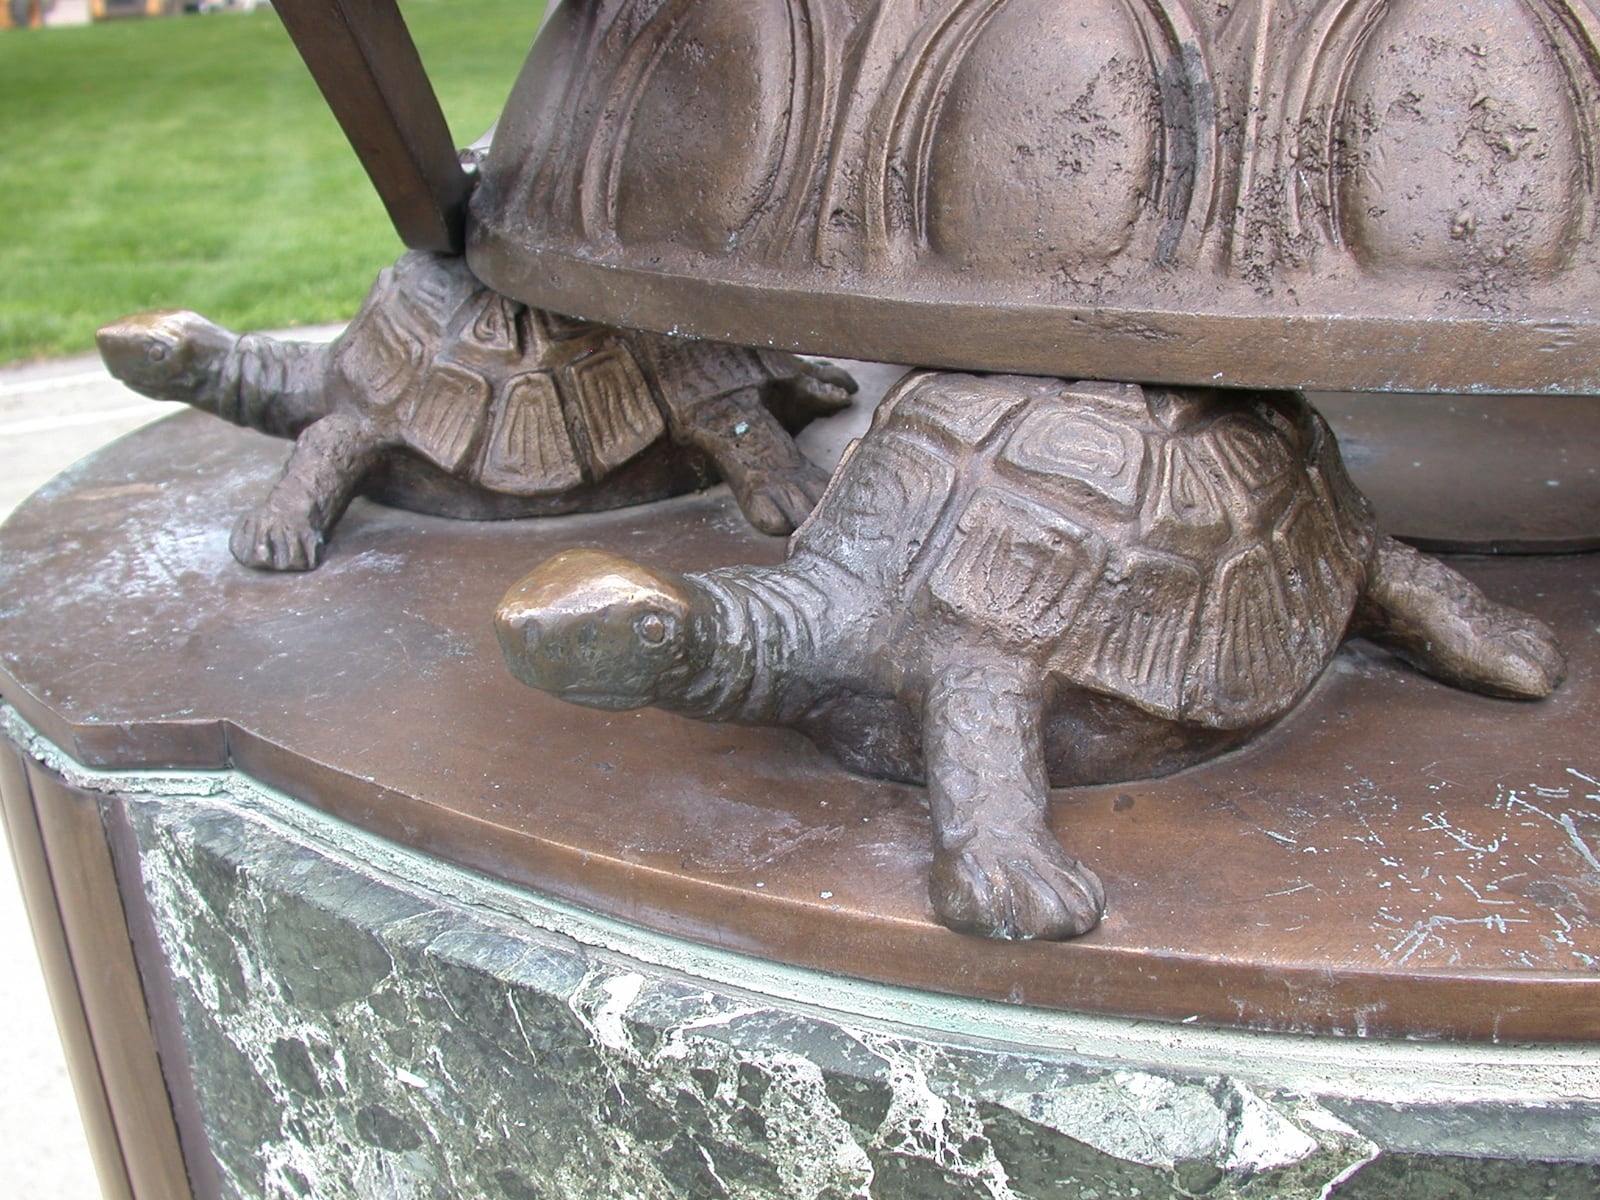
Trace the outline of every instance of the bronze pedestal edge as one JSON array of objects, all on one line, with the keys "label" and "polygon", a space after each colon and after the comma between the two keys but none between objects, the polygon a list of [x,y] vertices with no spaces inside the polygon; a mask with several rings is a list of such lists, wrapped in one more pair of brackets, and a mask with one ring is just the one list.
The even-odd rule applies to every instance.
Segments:
[{"label": "bronze pedestal edge", "polygon": [[[724,493],[672,501],[655,510],[514,523],[458,523],[357,503],[340,546],[313,576],[273,577],[232,565],[220,520],[273,471],[274,443],[189,413],[130,437],[70,472],[22,507],[0,536],[0,609],[6,613],[0,692],[40,732],[87,766],[234,768],[386,838],[607,915],[706,944],[862,978],[1042,1006],[1268,1030],[1506,1040],[1585,1040],[1600,1036],[1593,855],[1600,838],[1600,765],[1587,760],[1600,702],[1594,643],[1600,560],[1462,561],[1479,584],[1548,618],[1573,653],[1572,681],[1553,699],[1527,709],[1449,691],[1360,646],[1344,650],[1305,704],[1246,751],[1163,781],[1058,794],[1056,813],[1120,899],[1099,931],[1073,945],[1003,944],[964,938],[934,924],[926,901],[927,821],[917,789],[849,776],[787,732],[699,725],[659,712],[591,713],[527,691],[499,664],[490,615],[502,590],[528,565],[574,544],[619,544],[678,570],[779,557],[782,543],[747,532]],[[1172,872],[1188,881],[1185,901],[1163,882]]]}]

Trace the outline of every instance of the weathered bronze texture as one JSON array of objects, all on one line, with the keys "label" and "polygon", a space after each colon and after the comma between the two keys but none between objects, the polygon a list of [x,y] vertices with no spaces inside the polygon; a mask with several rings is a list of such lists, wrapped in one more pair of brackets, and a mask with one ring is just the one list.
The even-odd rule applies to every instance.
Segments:
[{"label": "weathered bronze texture", "polygon": [[418,511],[470,518],[504,518],[600,509],[658,499],[727,478],[750,521],[768,533],[789,533],[820,496],[828,477],[799,453],[788,432],[847,405],[855,385],[846,372],[784,354],[623,331],[530,309],[484,288],[457,257],[415,252],[382,273],[352,325],[329,347],[232,333],[191,312],[159,312],[128,318],[99,330],[100,351],[113,374],[147,396],[190,403],[228,420],[297,441],[285,471],[264,502],[239,518],[231,541],[233,555],[246,566],[305,571],[319,564],[330,532],[358,490]]},{"label": "weathered bronze texture", "polygon": [[446,121],[395,0],[281,0],[273,5],[372,181],[403,242],[411,248],[459,254],[463,250],[466,204],[472,181],[460,162]]},{"label": "weathered bronze texture", "polygon": [[89,766],[235,768],[386,838],[640,926],[830,973],[1028,1004],[1266,1029],[1537,1041],[1600,1038],[1599,912],[1600,780],[1600,556],[1466,560],[1459,565],[1487,593],[1546,618],[1574,657],[1570,680],[1545,702],[1514,705],[1437,685],[1361,641],[1346,645],[1297,710],[1242,750],[1164,779],[1055,792],[1050,823],[1100,875],[1114,900],[1098,929],[1068,944],[960,937],[934,921],[926,890],[931,854],[923,789],[845,774],[792,730],[694,722],[652,708],[617,714],[570,705],[518,684],[503,667],[489,615],[518,567],[584,544],[610,545],[674,573],[780,560],[783,543],[752,532],[722,491],[556,521],[447,522],[357,500],[345,518],[343,552],[316,573],[288,578],[233,565],[216,512],[248,503],[279,470],[279,442],[187,412],[118,442],[22,506],[0,535],[0,693],[39,731]]},{"label": "weathered bronze texture", "polygon": [[1183,3],[1178,0],[755,0],[597,0],[561,5],[541,34],[509,102],[471,204],[468,257],[485,282],[517,298],[615,323],[852,357],[950,367],[1189,384],[1348,390],[1600,392],[1600,241],[1595,238],[1600,55],[1591,0],[1319,0]]},{"label": "weathered bronze texture", "polygon": [[1167,775],[1236,747],[1290,709],[1306,693],[1348,633],[1368,637],[1450,684],[1500,696],[1542,698],[1562,679],[1565,661],[1547,626],[1490,600],[1452,569],[1376,532],[1370,508],[1346,478],[1331,431],[1296,393],[1265,394],[915,373],[889,393],[780,567],[740,567],[686,576],[650,570],[601,550],[554,557],[509,592],[497,615],[506,660],[522,681],[573,702],[619,711],[652,704],[702,719],[794,726],[856,771],[928,784],[934,843],[930,888],[934,909],[953,928],[1000,937],[1057,938],[1082,934],[1098,921],[1105,897],[1096,874],[1063,852],[1047,824],[1048,789]]}]

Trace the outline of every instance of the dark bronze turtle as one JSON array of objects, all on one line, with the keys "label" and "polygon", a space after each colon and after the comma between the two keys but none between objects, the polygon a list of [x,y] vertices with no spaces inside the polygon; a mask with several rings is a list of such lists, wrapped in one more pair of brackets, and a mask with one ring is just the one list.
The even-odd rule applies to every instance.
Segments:
[{"label": "dark bronze turtle", "polygon": [[794,726],[858,772],[928,784],[935,836],[930,892],[939,917],[956,928],[994,936],[1056,938],[1080,934],[1098,922],[1104,894],[1095,873],[1065,853],[1046,825],[1046,789],[1168,774],[1235,747],[1296,705],[1348,635],[1370,637],[1441,681],[1505,697],[1544,697],[1562,678],[1565,659],[1542,623],[1490,600],[1450,567],[1377,533],[1368,504],[1348,482],[1329,428],[1298,394],[1155,388],[1020,377],[919,374],[896,386],[780,564],[673,576],[597,550],[569,551],[542,565],[508,593],[497,616],[509,666],[522,681],[574,702],[615,710],[651,704],[703,719]]},{"label": "dark bronze turtle", "polygon": [[789,434],[816,416],[843,408],[855,386],[846,372],[781,353],[633,332],[567,318],[508,300],[478,282],[460,257],[416,251],[383,271],[351,326],[328,347],[232,333],[191,312],[161,312],[127,318],[99,330],[98,343],[111,373],[145,395],[192,404],[239,424],[297,440],[283,476],[258,508],[240,518],[231,537],[231,552],[245,565],[282,570],[309,570],[321,560],[327,535],[360,489],[401,507],[460,517],[505,518],[601,509],[654,500],[726,478],[750,521],[765,532],[787,533],[804,517],[826,484],[826,474],[802,457]]}]

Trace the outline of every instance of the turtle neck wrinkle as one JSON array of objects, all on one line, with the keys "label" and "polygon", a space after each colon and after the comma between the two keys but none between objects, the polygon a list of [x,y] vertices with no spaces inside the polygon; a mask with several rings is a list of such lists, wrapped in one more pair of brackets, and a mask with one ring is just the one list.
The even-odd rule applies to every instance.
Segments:
[{"label": "turtle neck wrinkle", "polygon": [[758,723],[780,723],[805,704],[795,664],[813,662],[816,655],[815,615],[826,601],[809,582],[782,567],[761,569],[745,567],[707,572],[697,580],[716,605],[716,639],[711,666],[697,676],[685,691],[680,710],[703,719]]}]

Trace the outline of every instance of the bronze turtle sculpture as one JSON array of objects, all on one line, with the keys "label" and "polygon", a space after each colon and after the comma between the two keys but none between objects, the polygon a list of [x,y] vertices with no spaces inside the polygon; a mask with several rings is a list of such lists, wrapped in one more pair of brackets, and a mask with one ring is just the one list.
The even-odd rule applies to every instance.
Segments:
[{"label": "bronze turtle sculpture", "polygon": [[1163,388],[1021,377],[913,374],[891,391],[780,564],[672,575],[596,550],[566,551],[510,589],[498,610],[498,633],[511,670],[524,682],[573,702],[611,710],[653,705],[702,719],[794,726],[856,772],[928,784],[935,842],[929,889],[937,916],[955,928],[998,937],[1059,938],[1081,934],[1097,923],[1105,897],[1095,873],[1065,852],[1046,826],[1047,788],[1161,776],[1231,749],[1292,709],[1348,636],[1366,636],[1448,684],[1506,697],[1541,698],[1561,681],[1565,661],[1548,627],[1490,599],[1453,569],[1377,532],[1368,503],[1349,483],[1330,430],[1299,394]]},{"label": "bronze turtle sculpture", "polygon": [[382,272],[349,329],[328,346],[233,333],[192,312],[158,312],[127,318],[99,330],[99,348],[112,374],[146,396],[186,402],[237,423],[297,441],[283,475],[260,506],[240,518],[231,537],[232,555],[247,566],[304,571],[320,563],[328,535],[358,490],[407,509],[460,517],[507,518],[602,509],[657,499],[726,479],[748,518],[764,532],[787,533],[803,518],[826,485],[827,474],[804,458],[789,435],[813,418],[845,407],[856,385],[845,371],[782,353],[627,331],[557,315],[505,299],[474,278],[461,257],[414,251]]}]

